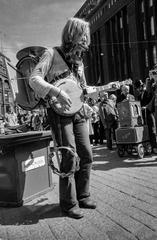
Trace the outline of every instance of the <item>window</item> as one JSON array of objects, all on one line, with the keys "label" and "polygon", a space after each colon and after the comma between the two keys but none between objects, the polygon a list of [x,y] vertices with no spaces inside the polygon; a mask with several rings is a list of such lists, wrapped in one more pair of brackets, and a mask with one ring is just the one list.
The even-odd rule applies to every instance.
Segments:
[{"label": "window", "polygon": [[4,102],[3,101],[3,95],[1,91],[0,93],[0,103]]},{"label": "window", "polygon": [[2,83],[2,79],[0,79],[0,89],[4,88],[3,87]]},{"label": "window", "polygon": [[149,66],[148,59],[148,52],[146,48],[145,51],[145,63],[147,68]]},{"label": "window", "polygon": [[144,21],[143,23],[143,36],[145,40],[146,38],[146,26]]},{"label": "window", "polygon": [[155,30],[154,21],[154,17],[152,15],[151,20],[151,35],[154,36],[155,34]]},{"label": "window", "polygon": [[13,98],[11,92],[8,93],[9,97],[9,102],[12,103],[13,102]]},{"label": "window", "polygon": [[156,46],[153,46],[153,61],[154,65],[157,64],[157,51]]},{"label": "window", "polygon": [[153,0],[149,0],[149,6],[152,7],[153,5]]},{"label": "window", "polygon": [[4,96],[5,98],[5,102],[9,102],[9,92],[5,92]]},{"label": "window", "polygon": [[10,89],[9,84],[7,81],[4,81],[4,88],[6,89]]},{"label": "window", "polygon": [[144,13],[144,1],[142,1],[141,4],[141,12]]},{"label": "window", "polygon": [[120,17],[120,27],[122,30],[123,26],[122,17]]}]

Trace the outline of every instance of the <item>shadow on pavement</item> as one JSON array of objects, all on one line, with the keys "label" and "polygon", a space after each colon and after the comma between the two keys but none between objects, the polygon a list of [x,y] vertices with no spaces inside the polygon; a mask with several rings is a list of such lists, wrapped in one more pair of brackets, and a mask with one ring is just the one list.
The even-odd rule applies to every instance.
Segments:
[{"label": "shadow on pavement", "polygon": [[145,156],[144,158],[140,159],[136,156],[129,156],[126,154],[127,155],[123,157],[119,157],[117,151],[116,147],[112,150],[107,150],[105,146],[98,146],[93,148],[93,155],[94,159],[93,161],[93,165],[92,169],[94,170],[98,170],[105,171],[116,168],[143,167],[153,166],[156,167],[157,165],[157,160],[156,156]]},{"label": "shadow on pavement", "polygon": [[61,212],[59,204],[45,204],[41,206],[37,205],[28,205],[19,207],[9,208],[0,208],[1,214],[0,221],[0,225],[17,225],[15,226],[22,225],[29,225],[37,223],[40,219],[64,217],[63,213]]}]

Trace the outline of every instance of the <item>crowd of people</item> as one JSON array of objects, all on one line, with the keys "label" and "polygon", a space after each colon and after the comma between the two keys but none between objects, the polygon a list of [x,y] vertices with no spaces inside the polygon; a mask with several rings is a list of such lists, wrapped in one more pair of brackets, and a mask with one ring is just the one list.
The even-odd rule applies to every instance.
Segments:
[{"label": "crowd of people", "polygon": [[37,109],[35,109],[31,111],[21,110],[23,109],[18,109],[18,111],[15,111],[14,107],[12,105],[8,105],[6,109],[6,113],[3,119],[4,126],[7,128],[12,129],[20,129],[23,131],[38,131],[47,130],[49,127],[47,121],[47,117],[46,112],[42,109],[43,110]]},{"label": "crowd of people", "polygon": [[98,144],[103,144],[104,140],[106,140],[107,149],[112,150],[113,145],[113,141],[116,141],[115,134],[115,130],[120,126],[118,109],[117,108],[117,104],[127,100],[132,101],[139,101],[141,106],[143,120],[143,124],[147,125],[148,127],[149,134],[151,146],[154,153],[157,153],[156,127],[156,122],[154,112],[155,114],[155,97],[153,84],[148,77],[144,83],[142,80],[137,80],[131,85],[122,85],[118,91],[112,92],[107,92],[103,91],[99,93],[99,98],[97,101],[89,98],[88,101],[89,106],[92,108],[90,112],[90,116],[88,120],[90,140],[91,144],[97,145]]},{"label": "crowd of people", "polygon": [[[143,116],[144,124],[148,126],[150,141],[153,150],[156,154],[157,152],[156,127],[155,112],[155,103],[154,86],[152,81],[148,77],[144,83],[142,80],[136,80],[132,86],[126,84],[121,86],[120,89],[114,92],[109,92],[103,91],[99,92],[99,96],[96,100],[89,97],[85,97],[84,109],[87,123],[90,141],[91,145],[103,144],[105,139],[108,150],[112,150],[113,146],[113,141],[116,141],[115,130],[120,126],[119,121],[119,117],[118,113],[117,104],[123,101],[128,100],[132,101],[136,100],[140,102]],[[36,131],[49,130],[50,128],[47,116],[47,113],[45,109],[35,109],[30,111],[20,109],[17,114],[12,105],[7,106],[5,117],[3,120],[6,127],[25,126],[25,131]]]}]

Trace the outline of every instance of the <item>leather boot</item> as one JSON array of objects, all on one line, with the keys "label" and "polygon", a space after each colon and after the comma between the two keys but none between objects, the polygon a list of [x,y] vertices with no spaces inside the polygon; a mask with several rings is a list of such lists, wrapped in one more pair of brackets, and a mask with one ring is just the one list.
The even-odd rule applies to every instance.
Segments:
[{"label": "leather boot", "polygon": [[84,217],[83,213],[79,207],[77,206],[74,207],[68,210],[62,210],[67,216],[75,219],[79,219],[83,217]]}]

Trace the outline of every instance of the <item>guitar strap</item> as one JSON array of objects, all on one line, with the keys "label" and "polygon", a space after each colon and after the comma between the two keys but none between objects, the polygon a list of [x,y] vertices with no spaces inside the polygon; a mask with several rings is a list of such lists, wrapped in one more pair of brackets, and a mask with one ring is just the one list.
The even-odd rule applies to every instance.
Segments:
[{"label": "guitar strap", "polygon": [[59,54],[59,55],[63,60],[67,66],[67,69],[60,74],[57,74],[54,78],[49,81],[49,83],[53,84],[55,82],[60,79],[62,79],[68,77],[71,73],[70,66],[68,62],[67,62],[65,57],[63,53],[59,47],[54,47],[54,48]]},{"label": "guitar strap", "polygon": [[69,69],[70,73],[72,68],[72,67],[70,63],[69,64],[69,60],[68,62],[64,54],[60,48],[59,47],[55,47],[55,48],[58,52],[64,61],[67,65]]},{"label": "guitar strap", "polygon": [[58,52],[62,58],[64,62],[65,62],[69,69],[69,74],[72,73],[76,76],[78,77],[78,76],[77,72],[80,61],[78,61],[71,63],[68,61],[65,55],[59,47],[55,47],[55,48]]}]

